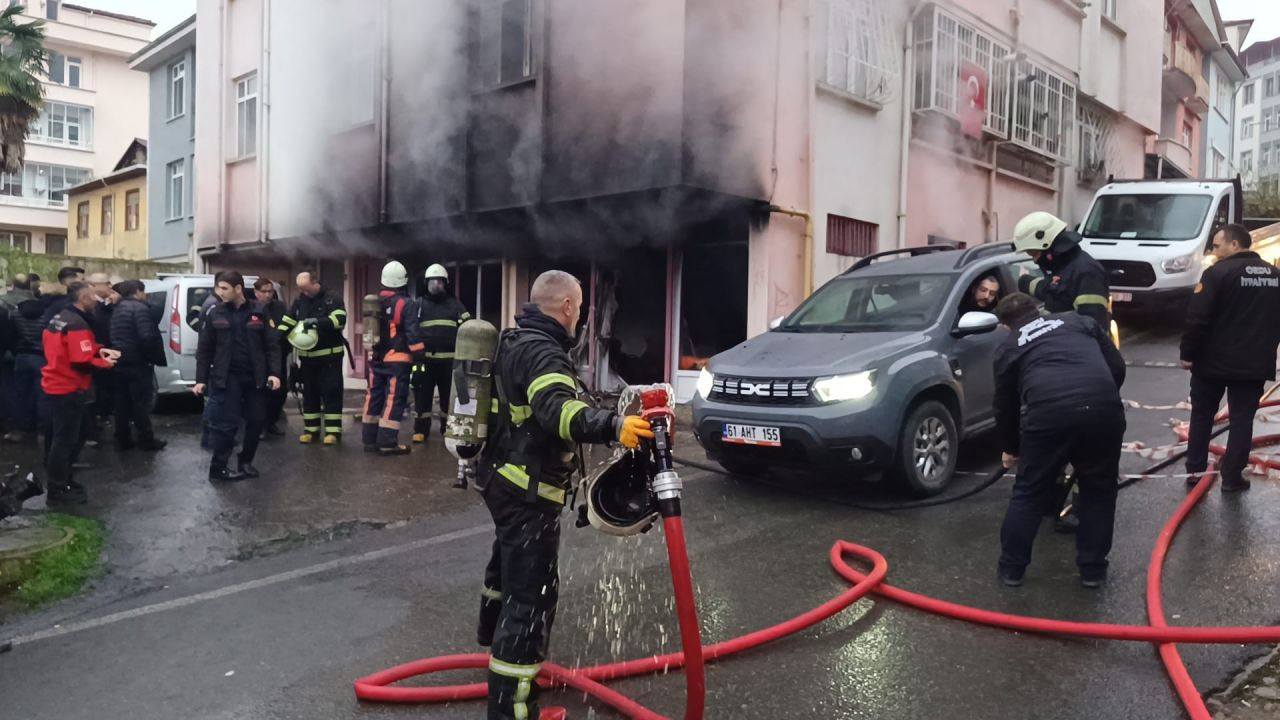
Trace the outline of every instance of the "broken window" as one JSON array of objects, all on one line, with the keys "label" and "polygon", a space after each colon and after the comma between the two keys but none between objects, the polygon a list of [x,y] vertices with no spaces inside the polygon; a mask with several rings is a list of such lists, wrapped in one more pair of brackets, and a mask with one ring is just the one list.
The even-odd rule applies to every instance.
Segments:
[{"label": "broken window", "polygon": [[706,242],[686,246],[682,252],[679,295],[679,370],[690,371],[702,369],[711,357],[746,340],[747,328],[747,311],[748,245],[745,240],[728,240],[717,242]]},{"label": "broken window", "polygon": [[477,48],[474,67],[476,84],[481,88],[497,87],[533,76],[533,13],[532,0],[494,0],[483,5],[475,15]]}]

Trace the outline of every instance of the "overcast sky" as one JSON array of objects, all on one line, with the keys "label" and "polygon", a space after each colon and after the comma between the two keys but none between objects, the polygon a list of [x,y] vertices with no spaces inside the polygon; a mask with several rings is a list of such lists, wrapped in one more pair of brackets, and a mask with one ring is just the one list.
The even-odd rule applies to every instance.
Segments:
[{"label": "overcast sky", "polygon": [[1269,40],[1280,36],[1280,0],[1218,0],[1219,10],[1224,21],[1244,19],[1251,19],[1255,21],[1246,40],[1246,47],[1251,43]]}]

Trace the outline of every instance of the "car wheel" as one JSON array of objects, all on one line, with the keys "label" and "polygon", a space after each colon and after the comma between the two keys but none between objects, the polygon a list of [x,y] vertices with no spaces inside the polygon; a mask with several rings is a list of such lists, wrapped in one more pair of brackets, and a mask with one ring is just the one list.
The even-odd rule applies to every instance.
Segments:
[{"label": "car wheel", "polygon": [[931,400],[919,404],[911,410],[902,428],[898,451],[897,472],[902,484],[909,493],[919,498],[935,495],[943,490],[951,480],[957,463],[959,446],[959,437],[955,421],[947,407],[940,402]]},{"label": "car wheel", "polygon": [[749,463],[739,460],[721,460],[716,461],[731,474],[746,477],[756,477],[765,474],[768,470],[768,466],[758,463]]}]

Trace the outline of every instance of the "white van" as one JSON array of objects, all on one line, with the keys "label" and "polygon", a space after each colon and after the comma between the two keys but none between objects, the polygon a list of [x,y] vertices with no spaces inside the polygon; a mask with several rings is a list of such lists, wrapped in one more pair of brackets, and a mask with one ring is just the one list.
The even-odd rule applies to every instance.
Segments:
[{"label": "white van", "polygon": [[[195,356],[198,334],[191,324],[208,298],[214,294],[214,274],[160,274],[157,279],[143,280],[147,299],[164,341],[168,366],[155,368],[157,390],[159,394],[189,393],[195,382]],[[249,293],[258,276],[245,276],[245,285]]]},{"label": "white van", "polygon": [[1184,300],[1190,296],[1206,265],[1205,258],[1211,248],[1214,229],[1224,224],[1241,222],[1243,215],[1243,194],[1239,178],[1232,180],[1166,180],[1112,181],[1098,190],[1079,230],[1085,250],[1102,264],[1108,273],[1113,309],[1122,310],[1126,307],[1152,307],[1171,301]]}]

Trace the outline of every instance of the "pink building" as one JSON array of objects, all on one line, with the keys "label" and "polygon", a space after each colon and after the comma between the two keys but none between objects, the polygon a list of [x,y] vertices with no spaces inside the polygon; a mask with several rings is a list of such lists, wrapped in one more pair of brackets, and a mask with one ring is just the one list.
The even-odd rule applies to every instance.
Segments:
[{"label": "pink building", "polygon": [[354,308],[389,256],[417,270],[444,261],[472,312],[503,323],[518,309],[533,274],[556,265],[580,275],[593,310],[581,359],[597,385],[669,379],[689,388],[704,358],[760,332],[859,256],[904,245],[943,241],[972,244],[1006,238],[1021,213],[1048,208],[1074,220],[1105,175],[1141,177],[1145,142],[1160,126],[1161,0],[1077,4],[1064,0],[958,0],[936,4],[863,0],[654,0],[648,2],[545,0],[419,3],[385,0],[360,6],[328,0],[200,0],[198,57],[198,115],[196,243],[207,263],[283,276],[304,265],[316,265],[330,285],[343,285]]}]

